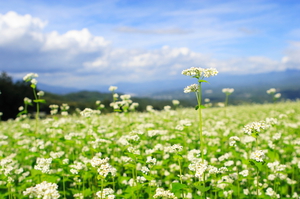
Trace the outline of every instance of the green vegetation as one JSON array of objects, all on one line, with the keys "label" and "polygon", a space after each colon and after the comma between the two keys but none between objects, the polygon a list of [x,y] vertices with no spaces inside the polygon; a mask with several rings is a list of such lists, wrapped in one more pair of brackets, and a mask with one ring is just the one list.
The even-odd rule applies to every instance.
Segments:
[{"label": "green vegetation", "polygon": [[95,112],[89,113],[82,111],[80,115],[53,116],[40,120],[38,136],[35,132],[35,120],[28,119],[0,122],[1,133],[0,174],[0,198],[45,198],[46,192],[49,198],[202,198],[278,198],[298,198],[300,194],[299,155],[299,121],[300,101],[292,102],[258,105],[229,106],[221,108],[206,108],[202,110],[203,118],[204,154],[200,153],[199,142],[198,114],[196,110],[183,108],[175,110],[167,109],[160,111],[116,113],[102,115]]}]

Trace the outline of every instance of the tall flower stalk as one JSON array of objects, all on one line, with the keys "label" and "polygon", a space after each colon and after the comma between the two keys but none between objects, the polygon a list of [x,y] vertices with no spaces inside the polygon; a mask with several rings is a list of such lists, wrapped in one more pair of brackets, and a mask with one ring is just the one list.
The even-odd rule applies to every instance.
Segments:
[{"label": "tall flower stalk", "polygon": [[234,91],[234,89],[232,88],[224,88],[223,87],[222,92],[226,94],[225,101],[225,107],[229,106],[228,105],[228,101],[229,95],[231,95]]},{"label": "tall flower stalk", "polygon": [[44,93],[43,91],[38,92],[37,94],[36,89],[37,80],[34,78],[39,76],[35,73],[30,73],[23,77],[23,80],[26,82],[31,82],[31,85],[30,85],[33,90],[33,92],[35,99],[33,100],[36,104],[36,113],[35,117],[36,121],[35,131],[37,134],[38,129],[39,113],[40,108],[39,103],[45,103],[45,100],[40,98],[41,97],[45,94]]},{"label": "tall flower stalk", "polygon": [[217,75],[218,71],[214,68],[210,68],[206,69],[198,67],[192,67],[190,68],[182,71],[182,74],[187,76],[191,76],[192,78],[196,78],[198,82],[198,84],[193,84],[189,86],[188,86],[184,89],[184,93],[186,93],[195,92],[197,100],[197,104],[195,108],[198,112],[199,122],[199,132],[200,146],[202,161],[204,161],[204,145],[203,130],[202,111],[201,113],[202,103],[202,83],[207,83],[209,82],[203,79],[206,78]]}]

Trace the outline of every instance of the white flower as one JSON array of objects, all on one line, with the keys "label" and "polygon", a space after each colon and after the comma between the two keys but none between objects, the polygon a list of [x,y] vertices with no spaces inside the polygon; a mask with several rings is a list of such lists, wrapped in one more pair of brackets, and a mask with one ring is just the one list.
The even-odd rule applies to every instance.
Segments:
[{"label": "white flower", "polygon": [[206,69],[198,67],[199,68],[193,67],[190,68],[182,71],[182,74],[187,76],[191,76],[199,79],[200,78],[214,76],[218,74],[218,71],[214,68],[208,68]]},{"label": "white flower", "polygon": [[280,98],[281,97],[281,93],[276,93],[274,96],[274,98]]},{"label": "white flower", "polygon": [[36,94],[41,97],[44,96],[44,91],[40,91]]},{"label": "white flower", "polygon": [[155,195],[153,195],[153,198],[163,197],[164,198],[170,198],[177,199],[177,197],[173,194],[175,193],[171,193],[168,189],[166,192],[163,188],[157,188],[156,191]]},{"label": "white flower", "polygon": [[276,90],[275,88],[271,88],[265,92],[267,92],[267,94],[273,94],[277,91]]},{"label": "white flower", "polygon": [[226,94],[230,94],[234,92],[234,89],[232,88],[224,88],[223,87],[222,92]]},{"label": "white flower", "polygon": [[57,191],[58,187],[58,185],[54,183],[49,183],[45,181],[41,182],[43,183],[38,184],[34,187],[27,188],[26,191],[23,192],[24,195],[29,195],[29,198],[33,198],[34,197],[38,198],[51,199],[58,199],[60,196],[59,192]]},{"label": "white flower", "polygon": [[262,162],[265,160],[263,160],[265,157],[265,155],[263,151],[261,150],[256,150],[256,151],[251,153],[250,155],[250,159],[252,159],[258,162]]},{"label": "white flower", "polygon": [[180,104],[180,101],[178,100],[172,100],[172,104],[175,106]]},{"label": "white flower", "polygon": [[23,79],[26,83],[27,82],[31,81],[33,78],[38,77],[38,74],[36,73],[30,73],[28,74],[23,77]]},{"label": "white flower", "polygon": [[50,165],[52,161],[52,158],[37,158],[37,162],[36,160],[37,165],[34,166],[34,169],[39,170],[41,170],[43,174],[44,173],[49,173],[50,171]]},{"label": "white flower", "polygon": [[117,90],[118,87],[114,86],[110,86],[109,88],[109,92],[110,90],[111,92]]},{"label": "white flower", "polygon": [[188,85],[185,89],[184,87],[184,93],[198,92],[199,88],[198,84],[193,84],[189,86]]}]

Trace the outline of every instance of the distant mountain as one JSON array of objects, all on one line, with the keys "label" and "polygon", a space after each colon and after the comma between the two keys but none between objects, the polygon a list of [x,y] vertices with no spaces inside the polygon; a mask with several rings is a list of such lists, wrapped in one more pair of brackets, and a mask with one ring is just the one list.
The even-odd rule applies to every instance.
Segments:
[{"label": "distant mountain", "polygon": [[67,87],[55,86],[53,86],[41,83],[38,83],[38,89],[44,91],[56,94],[60,94],[61,95],[75,92],[79,92],[80,90],[81,89]]},{"label": "distant mountain", "polygon": [[[225,95],[221,92],[222,88],[234,88],[235,91],[231,98],[237,98],[251,102],[256,101],[260,98],[259,101],[268,100],[268,96],[266,94],[266,90],[270,88],[275,88],[282,93],[282,96],[291,99],[300,98],[300,70],[288,70],[284,71],[244,75],[233,75],[226,73],[219,73],[217,76],[206,79],[211,83],[207,84],[203,84],[204,97],[217,100],[222,100]],[[182,76],[177,79],[169,80],[152,81],[135,83],[125,82],[124,81],[113,85],[118,87],[118,92],[129,94],[138,97],[149,97],[157,99],[194,99],[194,94],[187,94],[183,93],[183,88],[197,82],[193,78]],[[39,84],[39,89],[57,94],[64,94],[78,92],[81,90],[75,88],[59,87],[51,86],[43,84]],[[109,93],[108,89],[110,85],[96,85],[88,91],[99,91],[103,93]]]}]

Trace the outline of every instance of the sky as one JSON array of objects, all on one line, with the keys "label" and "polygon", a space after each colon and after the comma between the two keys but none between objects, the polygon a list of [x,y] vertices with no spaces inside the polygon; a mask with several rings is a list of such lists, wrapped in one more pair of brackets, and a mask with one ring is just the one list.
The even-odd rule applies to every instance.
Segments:
[{"label": "sky", "polygon": [[296,0],[149,0],[37,0],[10,0],[0,2],[0,71],[5,71],[15,79],[21,79],[28,73],[38,73],[38,82],[50,85],[78,88],[83,89],[94,88],[98,85],[113,85],[122,82],[131,82],[135,83],[152,81],[182,79],[181,71],[190,67],[215,68],[221,73],[228,74],[251,74],[278,71],[283,71],[287,69],[300,69],[300,1]]}]

